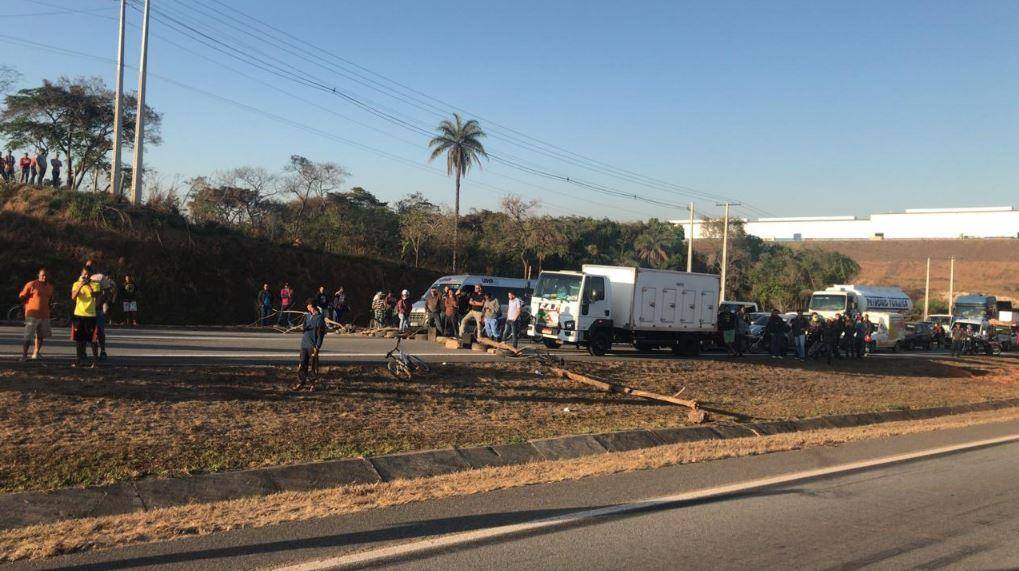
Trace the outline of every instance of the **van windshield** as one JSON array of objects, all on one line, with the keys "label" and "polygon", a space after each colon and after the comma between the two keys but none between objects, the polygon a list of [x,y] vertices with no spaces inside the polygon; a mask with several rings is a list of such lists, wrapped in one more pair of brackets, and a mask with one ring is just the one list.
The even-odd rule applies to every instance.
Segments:
[{"label": "van windshield", "polygon": [[542,273],[535,288],[535,295],[542,298],[571,302],[577,301],[579,299],[581,287],[581,276],[561,274],[550,274]]},{"label": "van windshield", "polygon": [[816,294],[811,297],[809,305],[809,311],[844,311],[846,308],[846,296],[839,294]]},{"label": "van windshield", "polygon": [[432,288],[436,288],[440,293],[443,293],[445,287],[449,287],[454,292],[461,288],[462,282],[452,282],[441,279],[433,283],[429,288],[425,289],[421,296],[420,300],[424,300]]}]

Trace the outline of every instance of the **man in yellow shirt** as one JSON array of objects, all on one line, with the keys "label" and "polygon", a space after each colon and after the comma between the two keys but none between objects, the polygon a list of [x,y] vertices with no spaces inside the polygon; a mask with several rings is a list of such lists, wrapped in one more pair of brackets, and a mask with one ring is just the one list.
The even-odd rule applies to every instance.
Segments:
[{"label": "man in yellow shirt", "polygon": [[76,360],[72,366],[83,366],[86,356],[85,343],[91,343],[93,358],[90,366],[95,368],[98,355],[98,344],[96,336],[96,304],[100,296],[100,284],[90,281],[90,273],[86,268],[72,287],[71,298],[75,305],[72,320],[72,338],[76,344]]}]

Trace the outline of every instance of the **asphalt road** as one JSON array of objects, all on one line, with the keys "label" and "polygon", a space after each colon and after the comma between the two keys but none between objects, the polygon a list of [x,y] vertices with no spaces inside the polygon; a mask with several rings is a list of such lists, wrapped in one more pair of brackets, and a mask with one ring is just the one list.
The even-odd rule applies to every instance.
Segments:
[{"label": "asphalt road", "polygon": [[[110,328],[107,332],[109,364],[146,364],[163,366],[253,364],[292,364],[296,361],[300,338],[297,333],[283,334],[272,331],[250,331],[195,329],[138,329]],[[321,363],[379,362],[395,344],[395,340],[354,335],[327,335],[321,356]],[[446,349],[441,345],[424,341],[406,341],[400,346],[406,351],[431,362],[476,361],[493,361],[501,358],[482,352]],[[54,336],[46,342],[43,353],[50,363],[69,363],[74,354],[74,345],[69,339],[69,330],[54,328]],[[0,362],[20,358],[23,328],[14,326],[0,326]],[[673,359],[671,352],[664,351],[643,355],[629,348],[617,346],[609,356],[613,358],[654,359]],[[586,351],[566,347],[553,352],[571,359],[603,359],[589,356]],[[926,357],[938,352],[882,353],[874,356],[880,358],[905,358]],[[720,353],[705,353],[704,358],[728,358]],[[748,359],[765,359],[767,355],[748,355]],[[523,346],[532,346],[527,340]]]},{"label": "asphalt road", "polygon": [[380,567],[404,569],[724,569],[728,568],[859,569],[1017,568],[1019,559],[1019,480],[1019,421],[688,465],[514,489],[375,510],[364,513],[63,557],[40,562],[14,564],[16,569],[244,569],[267,568],[316,569]]}]

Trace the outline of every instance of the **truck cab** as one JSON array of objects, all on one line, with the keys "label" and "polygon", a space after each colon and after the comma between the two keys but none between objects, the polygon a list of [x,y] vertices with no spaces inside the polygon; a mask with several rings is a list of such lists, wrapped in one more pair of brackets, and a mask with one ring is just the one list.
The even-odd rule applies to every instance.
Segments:
[{"label": "truck cab", "polygon": [[536,339],[548,340],[547,345],[562,343],[582,345],[586,343],[588,334],[594,329],[605,327],[612,328],[611,294],[611,285],[605,277],[570,271],[542,272],[537,282],[531,300],[532,321],[527,334]]},{"label": "truck cab", "polygon": [[837,314],[855,316],[865,314],[876,327],[872,335],[874,347],[896,350],[903,347],[906,334],[905,321],[912,309],[912,302],[908,295],[899,288],[890,287],[855,285],[834,285],[824,290],[813,292],[807,309],[826,319],[832,318]]}]

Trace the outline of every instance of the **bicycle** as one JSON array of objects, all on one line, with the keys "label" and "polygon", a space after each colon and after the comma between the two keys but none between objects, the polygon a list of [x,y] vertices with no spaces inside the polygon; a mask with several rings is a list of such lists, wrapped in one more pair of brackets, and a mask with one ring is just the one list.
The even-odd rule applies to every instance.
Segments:
[{"label": "bicycle", "polygon": [[[52,325],[59,327],[67,327],[70,323],[70,312],[67,306],[59,302],[50,304],[50,320]],[[23,304],[17,304],[9,309],[6,315],[7,321],[24,321],[25,317]]]},{"label": "bicycle", "polygon": [[420,358],[409,354],[403,351],[400,347],[403,337],[398,335],[396,338],[396,346],[385,355],[387,370],[398,380],[411,380],[414,373],[423,374],[431,373],[430,367]]}]

